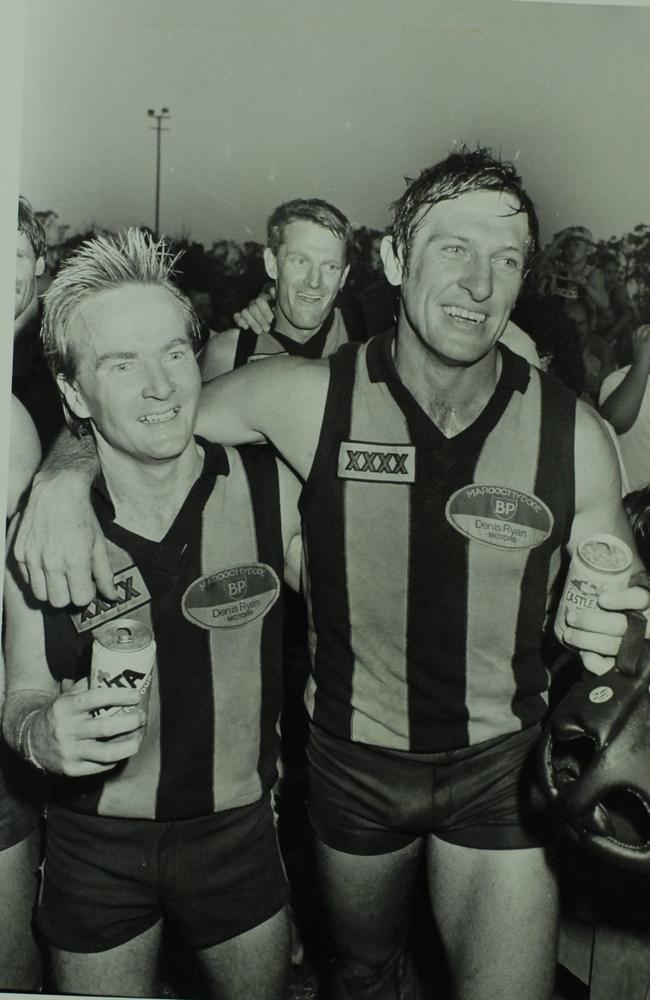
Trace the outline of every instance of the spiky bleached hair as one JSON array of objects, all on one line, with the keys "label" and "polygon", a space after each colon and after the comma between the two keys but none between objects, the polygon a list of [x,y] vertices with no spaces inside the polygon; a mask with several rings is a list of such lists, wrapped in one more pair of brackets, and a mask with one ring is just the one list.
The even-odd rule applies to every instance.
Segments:
[{"label": "spiky bleached hair", "polygon": [[163,239],[157,241],[147,232],[131,227],[113,236],[100,236],[84,242],[64,263],[43,297],[44,310],[41,334],[45,355],[54,376],[61,375],[68,380],[74,379],[76,371],[75,349],[78,343],[80,329],[71,322],[79,305],[94,294],[127,284],[150,285],[166,289],[180,305],[186,320],[186,331],[196,351],[201,347],[201,325],[191,302],[172,281],[175,266],[182,253],[171,254]]}]

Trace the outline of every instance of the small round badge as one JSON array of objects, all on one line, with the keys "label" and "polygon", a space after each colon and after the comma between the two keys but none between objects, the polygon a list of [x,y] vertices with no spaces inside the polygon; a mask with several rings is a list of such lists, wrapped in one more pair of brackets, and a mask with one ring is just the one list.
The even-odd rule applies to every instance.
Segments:
[{"label": "small round badge", "polygon": [[589,699],[592,703],[597,704],[604,703],[611,699],[614,693],[612,688],[608,686],[599,686],[591,691],[589,695]]}]

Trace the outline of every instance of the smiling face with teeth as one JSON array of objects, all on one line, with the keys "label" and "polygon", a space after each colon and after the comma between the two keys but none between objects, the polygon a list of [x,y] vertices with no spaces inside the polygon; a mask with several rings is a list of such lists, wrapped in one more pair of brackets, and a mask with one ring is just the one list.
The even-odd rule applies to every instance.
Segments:
[{"label": "smiling face with teeth", "polygon": [[76,367],[74,379],[68,382],[61,374],[56,380],[70,408],[80,419],[90,419],[95,432],[100,460],[117,451],[147,464],[177,459],[192,445],[201,384],[199,371],[181,307],[169,291],[158,285],[125,284],[87,296],[80,304],[72,317]]},{"label": "smiling face with teeth", "polygon": [[276,281],[276,327],[278,331],[300,342],[304,342],[319,330],[332,310],[337,294],[344,285],[349,269],[345,259],[346,253],[344,241],[325,227],[307,220],[297,220],[287,224],[284,228],[281,244],[276,255],[268,246],[263,255],[268,276]]},{"label": "smiling face with teeth", "polygon": [[420,364],[435,360],[445,365],[469,366],[489,354],[505,329],[520,290],[529,234],[527,218],[512,195],[489,190],[476,190],[435,204],[426,210],[417,226],[406,266],[387,237],[381,249],[387,276],[393,285],[402,285],[397,337],[400,351],[406,350]]}]

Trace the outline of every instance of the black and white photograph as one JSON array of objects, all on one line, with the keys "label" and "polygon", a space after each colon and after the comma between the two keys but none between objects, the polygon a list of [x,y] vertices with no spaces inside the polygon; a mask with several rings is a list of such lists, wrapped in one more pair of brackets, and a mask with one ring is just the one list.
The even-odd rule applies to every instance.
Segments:
[{"label": "black and white photograph", "polygon": [[4,322],[14,295],[14,334],[1,365],[6,516],[0,671],[0,993],[205,1000],[649,1000],[650,984],[650,3],[503,0],[21,0],[0,10],[5,145],[1,199]]}]

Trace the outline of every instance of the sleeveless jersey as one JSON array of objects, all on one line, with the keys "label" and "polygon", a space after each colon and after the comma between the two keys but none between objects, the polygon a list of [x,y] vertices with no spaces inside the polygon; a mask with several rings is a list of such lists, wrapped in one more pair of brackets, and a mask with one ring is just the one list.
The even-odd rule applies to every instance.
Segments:
[{"label": "sleeveless jersey", "polygon": [[468,746],[531,726],[544,715],[548,679],[541,653],[543,629],[574,513],[574,443],[575,397],[557,382],[501,346],[502,371],[495,393],[474,423],[448,440],[425,414],[397,376],[391,356],[392,330],[363,345],[348,345],[330,359],[330,385],[317,453],[301,499],[313,669],[306,698],[314,723],[340,738],[415,752],[439,752]]},{"label": "sleeveless jersey", "polygon": [[350,308],[343,311],[337,306],[331,312],[319,330],[303,344],[274,330],[258,335],[249,330],[239,330],[233,353],[232,368],[239,368],[250,362],[268,357],[282,355],[296,355],[314,359],[328,357],[344,344],[353,341],[365,339],[361,327],[360,320]]},{"label": "sleeveless jersey", "polygon": [[205,450],[204,467],[165,537],[158,543],[137,535],[114,523],[111,502],[101,488],[94,492],[93,502],[108,541],[120,602],[109,602],[96,598],[87,608],[44,611],[47,661],[56,680],[89,675],[94,631],[101,624],[134,617],[152,628],[157,647],[146,734],[139,752],[107,773],[86,778],[54,778],[51,792],[59,803],[82,813],[167,820],[202,816],[255,802],[275,783],[278,750],[277,725],[281,700],[282,602],[279,598],[284,565],[277,466],[270,451],[258,448],[227,449],[201,442]]}]

